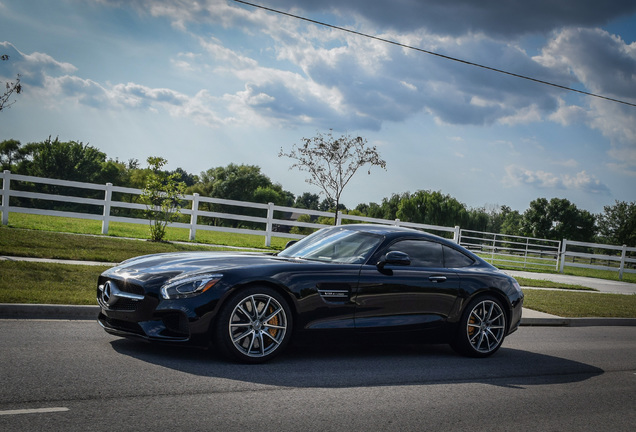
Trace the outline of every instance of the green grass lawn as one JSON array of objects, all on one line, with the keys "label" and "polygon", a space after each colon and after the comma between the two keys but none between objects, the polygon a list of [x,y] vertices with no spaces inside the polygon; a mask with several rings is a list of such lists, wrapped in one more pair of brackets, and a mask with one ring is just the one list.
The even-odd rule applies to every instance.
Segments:
[{"label": "green grass lawn", "polygon": [[0,303],[62,304],[81,305],[96,305],[96,295],[97,279],[100,273],[104,271],[109,267],[81,265],[53,264],[32,262],[22,262],[0,261]]},{"label": "green grass lawn", "polygon": [[524,307],[543,312],[563,317],[607,317],[636,318],[636,295],[629,295],[598,293],[574,292],[539,290],[525,289]]},{"label": "green grass lawn", "polygon": [[[66,233],[101,235],[101,221],[52,216],[35,215],[15,213],[11,213],[8,227],[29,229],[33,230]],[[196,233],[196,243],[233,246],[237,247],[266,249],[264,235],[238,234],[203,230],[199,229]],[[143,239],[149,239],[149,226],[145,224],[139,224],[115,222],[109,224],[108,237],[117,237]],[[168,227],[166,231],[166,241],[189,242],[189,229]],[[270,249],[282,250],[290,238],[272,237]]]},{"label": "green grass lawn", "polygon": [[207,246],[194,243],[190,244],[174,243],[160,243],[147,241],[97,236],[80,235],[45,231],[0,228],[0,255],[90,261],[117,263],[129,258],[146,254],[198,250],[223,250],[228,248]]}]

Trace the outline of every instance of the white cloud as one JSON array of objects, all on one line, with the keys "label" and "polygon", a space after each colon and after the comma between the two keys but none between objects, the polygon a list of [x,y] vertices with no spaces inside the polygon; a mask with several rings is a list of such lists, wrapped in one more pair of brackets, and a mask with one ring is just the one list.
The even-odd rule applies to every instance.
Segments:
[{"label": "white cloud", "polygon": [[567,159],[569,160],[559,161],[553,161],[553,164],[561,166],[568,168],[574,168],[578,166],[580,164],[574,159]]},{"label": "white cloud", "polygon": [[572,175],[565,173],[557,174],[540,170],[535,171],[514,165],[509,165],[504,168],[506,174],[502,182],[507,187],[531,186],[538,189],[575,190],[583,191],[589,193],[609,195],[609,188],[584,170]]},{"label": "white cloud", "polygon": [[19,51],[12,43],[6,42],[0,42],[0,50],[5,55],[9,55],[9,61],[4,61],[0,62],[0,76],[7,76],[14,77],[20,73],[22,85],[26,87],[30,86],[43,87],[46,77],[50,74],[66,74],[75,72],[77,68],[71,64],[57,61],[49,55],[44,53],[35,52],[31,54],[25,54]]}]

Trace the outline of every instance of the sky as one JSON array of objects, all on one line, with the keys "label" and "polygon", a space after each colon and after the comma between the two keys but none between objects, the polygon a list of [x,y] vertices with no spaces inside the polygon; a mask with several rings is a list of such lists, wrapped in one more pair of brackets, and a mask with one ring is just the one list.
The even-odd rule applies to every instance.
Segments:
[{"label": "sky", "polygon": [[416,190],[442,191],[470,207],[492,209],[505,205],[523,213],[536,198],[566,198],[580,208],[596,214],[617,201],[636,202],[636,107],[541,84],[428,54],[424,50],[636,105],[636,3],[632,0],[496,0],[323,0],[319,1],[253,0],[258,5],[417,48],[407,48],[229,0],[0,0],[0,54],[9,55],[9,60],[0,62],[0,84],[20,76],[23,90],[11,107],[0,112],[0,141],[13,138],[24,144],[54,138],[88,144],[121,161],[137,158],[144,167],[149,156],[160,156],[168,160],[167,169],[181,168],[194,174],[231,163],[257,165],[275,183],[297,195],[321,190],[305,182],[307,173],[289,169],[293,161],[277,155],[320,133],[361,136],[382,155],[388,167],[361,168],[341,195],[347,208]]}]

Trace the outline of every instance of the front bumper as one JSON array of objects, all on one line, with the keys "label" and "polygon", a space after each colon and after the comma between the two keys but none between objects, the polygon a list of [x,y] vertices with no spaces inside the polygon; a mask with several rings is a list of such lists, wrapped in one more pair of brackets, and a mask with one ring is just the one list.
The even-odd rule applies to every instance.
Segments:
[{"label": "front bumper", "polygon": [[[106,295],[104,285],[100,285],[97,290],[97,301],[101,309],[98,318],[98,323],[108,333],[118,336],[154,342],[181,343],[192,345],[207,346],[209,342],[209,330],[213,315],[211,308],[216,302],[201,298],[174,300],[163,300],[153,292],[144,293],[140,290],[132,294],[115,288],[116,283],[108,286]],[[119,284],[122,288],[130,291],[129,287]]]}]

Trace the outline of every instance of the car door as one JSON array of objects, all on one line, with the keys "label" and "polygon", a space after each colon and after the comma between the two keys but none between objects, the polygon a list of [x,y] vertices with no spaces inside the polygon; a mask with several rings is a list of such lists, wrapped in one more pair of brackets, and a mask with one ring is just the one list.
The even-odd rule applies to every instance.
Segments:
[{"label": "car door", "polygon": [[460,286],[460,279],[455,272],[444,267],[443,246],[439,243],[421,239],[398,240],[379,255],[384,256],[389,252],[397,252],[408,255],[408,261],[390,260],[383,265],[377,266],[372,264],[362,266],[356,299],[356,308],[354,316],[355,328],[361,330],[424,330],[434,328],[444,323],[456,302]]}]

